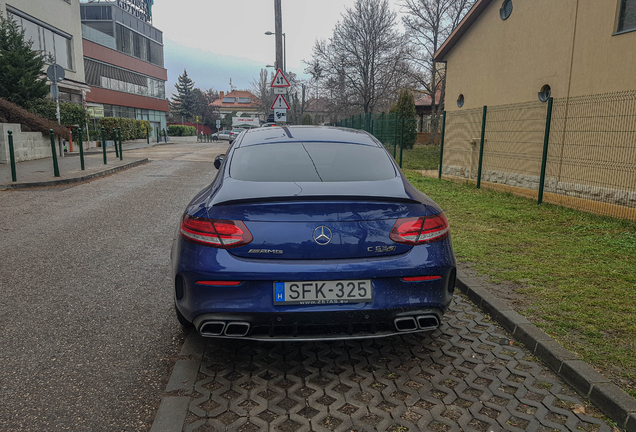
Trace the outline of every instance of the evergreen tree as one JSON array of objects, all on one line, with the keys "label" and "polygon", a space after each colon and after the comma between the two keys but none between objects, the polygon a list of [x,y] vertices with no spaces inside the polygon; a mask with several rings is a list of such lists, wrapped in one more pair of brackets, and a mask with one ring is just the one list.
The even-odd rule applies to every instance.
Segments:
[{"label": "evergreen tree", "polygon": [[193,91],[194,87],[194,83],[188,75],[186,70],[184,68],[184,73],[178,77],[178,81],[175,85],[177,92],[177,96],[173,96],[172,100],[172,104],[173,111],[176,115],[181,116],[188,120],[192,120],[195,115],[197,102],[195,93]]},{"label": "evergreen tree", "polygon": [[39,52],[31,50],[32,41],[25,40],[24,33],[14,21],[0,16],[0,97],[23,107],[27,106],[29,102],[44,98],[49,93],[49,88],[46,84],[46,80],[40,77],[45,63],[45,56]]},{"label": "evergreen tree", "polygon": [[402,118],[404,121],[403,148],[409,149],[413,147],[417,138],[416,121],[416,109],[413,96],[410,91],[405,89],[400,92],[400,95],[398,101],[395,107],[395,111],[397,111],[398,121],[398,127],[401,128]]}]

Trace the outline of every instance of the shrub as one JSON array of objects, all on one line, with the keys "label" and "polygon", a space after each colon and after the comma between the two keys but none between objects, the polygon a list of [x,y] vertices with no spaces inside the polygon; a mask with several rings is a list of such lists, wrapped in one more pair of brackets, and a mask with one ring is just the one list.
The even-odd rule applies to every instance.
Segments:
[{"label": "shrub", "polygon": [[[69,102],[60,102],[60,119],[62,126],[69,127],[76,125],[85,126],[89,117],[85,109],[80,105]],[[40,99],[38,100],[29,102],[26,107],[28,111],[52,121],[57,122],[56,111],[56,101],[49,99]]]},{"label": "shrub", "polygon": [[[105,127],[107,140],[111,137],[113,128],[121,128],[121,133],[122,141],[137,139],[142,139],[146,138],[146,127],[150,133],[152,129],[148,120],[140,120],[125,118],[104,117],[99,120],[99,127]],[[99,139],[101,140],[101,131],[98,132]]]},{"label": "shrub", "polygon": [[40,132],[47,135],[52,128],[55,136],[68,137],[68,133],[67,129],[48,119],[30,112],[6,100],[0,98],[0,122],[21,124],[23,131],[27,131]]},{"label": "shrub", "polygon": [[192,136],[196,135],[196,128],[192,126],[180,125],[169,125],[167,132],[169,136]]}]

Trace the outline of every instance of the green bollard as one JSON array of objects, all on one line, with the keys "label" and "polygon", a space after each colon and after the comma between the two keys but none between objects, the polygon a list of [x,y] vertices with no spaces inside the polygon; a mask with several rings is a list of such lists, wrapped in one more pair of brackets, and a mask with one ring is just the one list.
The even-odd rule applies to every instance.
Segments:
[{"label": "green bollard", "polygon": [[[119,143],[119,154],[120,160],[123,160],[123,151],[122,146],[121,131],[121,127],[119,127],[117,128]],[[117,146],[117,143],[114,144]]]},{"label": "green bollard", "polygon": [[79,149],[80,153],[81,169],[81,170],[85,170],[85,165],[83,149],[82,136],[82,129],[78,128]]},{"label": "green bollard", "polygon": [[101,129],[102,137],[102,141],[103,157],[103,161],[106,166],[107,163],[106,144],[105,132],[105,128],[103,126]]},{"label": "green bollard", "polygon": [[113,126],[112,131],[112,139],[114,144],[116,156],[117,159],[119,156],[118,148],[117,143],[117,138],[115,129]]},{"label": "green bollard", "polygon": [[157,143],[161,142],[160,141],[161,129],[157,129],[156,136],[157,134]]},{"label": "green bollard", "polygon": [[50,137],[52,152],[52,156],[54,168],[54,176],[56,177],[60,177],[59,169],[57,159],[55,144],[55,139],[54,132],[51,128],[49,131],[50,133]]},{"label": "green bollard", "polygon": [[17,181],[16,172],[16,168],[14,152],[13,140],[12,131],[8,131],[8,139],[9,145],[10,161],[11,167],[12,181],[15,182]]},{"label": "green bollard", "polygon": [[146,131],[147,143],[149,146],[149,130],[148,126],[146,126]]},{"label": "green bollard", "polygon": [[163,129],[164,133],[164,142],[168,143],[166,142],[168,142],[168,138],[166,129],[165,128]]}]

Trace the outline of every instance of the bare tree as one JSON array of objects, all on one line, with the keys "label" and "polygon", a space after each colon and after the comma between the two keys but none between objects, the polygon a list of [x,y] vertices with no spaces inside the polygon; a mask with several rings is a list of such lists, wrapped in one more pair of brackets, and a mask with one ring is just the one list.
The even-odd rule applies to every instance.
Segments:
[{"label": "bare tree", "polygon": [[272,88],[270,86],[274,77],[273,72],[270,78],[267,69],[261,69],[258,80],[252,80],[252,92],[260,101],[259,109],[266,117],[271,112],[270,108],[274,101],[274,96]]},{"label": "bare tree", "polygon": [[[403,0],[401,5],[405,10],[402,20],[405,26],[409,42],[408,59],[415,68],[412,77],[417,83],[431,98],[431,131],[429,143],[433,144],[438,128],[439,118],[444,108],[443,103],[445,95],[446,72],[445,65],[440,65],[434,61],[435,53],[456,27],[474,4],[476,0]],[[439,90],[439,104],[436,105],[436,94]]]},{"label": "bare tree", "polygon": [[395,100],[399,88],[403,86],[405,77],[405,38],[396,30],[396,14],[390,10],[388,0],[356,0],[352,8],[346,10],[342,16],[342,20],[337,23],[332,36],[329,40],[316,41],[313,50],[313,57],[307,68],[313,79],[320,83],[331,93],[328,97],[342,114],[373,112],[380,105],[386,105],[386,100]]}]

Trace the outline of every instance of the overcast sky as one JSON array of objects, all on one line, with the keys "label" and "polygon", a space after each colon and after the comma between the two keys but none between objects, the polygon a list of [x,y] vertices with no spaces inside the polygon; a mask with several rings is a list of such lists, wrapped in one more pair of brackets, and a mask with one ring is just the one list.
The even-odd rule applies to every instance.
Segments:
[{"label": "overcast sky", "polygon": [[[266,31],[274,31],[274,0],[155,0],[153,8],[153,25],[163,32],[165,65],[168,71],[167,96],[175,91],[174,84],[185,68],[197,87],[204,89],[212,88],[218,91],[228,91],[231,78],[234,88],[250,90],[252,81],[257,79],[261,68],[275,62],[275,37],[264,35]],[[335,23],[340,20],[345,8],[353,6],[354,0],[282,0],[282,16],[283,32],[286,36],[287,69],[302,76],[305,67],[301,60],[311,60],[311,51],[316,39],[329,38],[332,34]],[[399,0],[389,0],[394,10],[399,11]]]}]

